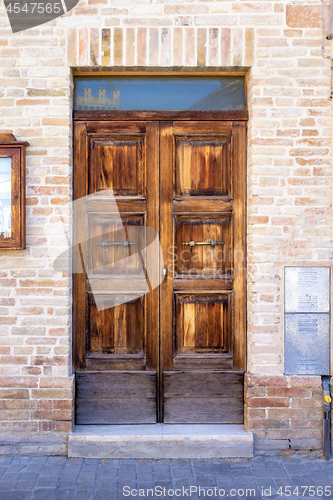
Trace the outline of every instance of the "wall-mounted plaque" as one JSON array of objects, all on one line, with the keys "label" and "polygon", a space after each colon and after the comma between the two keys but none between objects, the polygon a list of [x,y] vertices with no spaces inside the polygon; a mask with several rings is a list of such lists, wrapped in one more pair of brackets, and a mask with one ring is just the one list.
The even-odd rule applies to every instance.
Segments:
[{"label": "wall-mounted plaque", "polygon": [[285,313],[319,313],[330,312],[330,267],[285,267]]},{"label": "wall-mounted plaque", "polygon": [[288,374],[330,375],[330,314],[285,314],[285,373]]}]

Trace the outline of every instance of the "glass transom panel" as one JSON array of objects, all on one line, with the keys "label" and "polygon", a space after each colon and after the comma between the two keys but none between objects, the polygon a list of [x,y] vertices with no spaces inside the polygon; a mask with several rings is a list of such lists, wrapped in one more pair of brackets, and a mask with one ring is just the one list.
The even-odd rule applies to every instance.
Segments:
[{"label": "glass transom panel", "polygon": [[111,77],[75,77],[74,110],[143,110],[180,111],[184,110],[195,111],[245,110],[245,76],[221,76],[211,77],[179,76],[161,77],[157,76],[149,77]]}]

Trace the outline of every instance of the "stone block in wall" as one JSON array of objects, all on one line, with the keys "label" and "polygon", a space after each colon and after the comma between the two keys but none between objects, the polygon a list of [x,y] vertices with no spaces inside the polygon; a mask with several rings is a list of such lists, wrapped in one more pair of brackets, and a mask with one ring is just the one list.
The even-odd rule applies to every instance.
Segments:
[{"label": "stone block in wall", "polygon": [[290,450],[290,443],[289,439],[261,439],[255,436],[254,443],[254,455],[275,455],[284,450]]},{"label": "stone block in wall", "polygon": [[0,456],[9,455],[41,456],[48,455],[67,455],[67,449],[68,433],[64,432],[33,432],[29,433],[21,432],[14,432],[6,433],[0,432]]}]

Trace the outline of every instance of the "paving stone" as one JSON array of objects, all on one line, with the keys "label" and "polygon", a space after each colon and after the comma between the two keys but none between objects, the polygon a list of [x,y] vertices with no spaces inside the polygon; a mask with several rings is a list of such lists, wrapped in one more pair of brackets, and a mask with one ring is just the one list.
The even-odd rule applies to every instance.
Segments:
[{"label": "paving stone", "polygon": [[54,499],[56,493],[56,489],[46,488],[36,488],[32,493],[31,500],[49,500]]},{"label": "paving stone", "polygon": [[59,481],[58,475],[57,475],[53,477],[45,477],[39,476],[36,482],[36,487],[41,488],[47,488],[56,487],[58,483],[58,479]]},{"label": "paving stone", "polygon": [[14,461],[14,457],[0,456],[0,465],[8,465],[12,462]]},{"label": "paving stone", "polygon": [[16,492],[12,492],[12,495],[13,499],[18,500],[29,500],[31,496],[31,490],[27,489],[18,489],[14,491]]},{"label": "paving stone", "polygon": [[63,466],[51,465],[46,465],[48,466],[44,466],[41,470],[40,475],[44,477],[44,476],[48,476],[53,477],[58,475],[62,472],[63,468]]},{"label": "paving stone", "polygon": [[98,500],[115,499],[117,498],[117,491],[116,489],[112,490],[108,488],[104,489],[102,488],[96,490],[94,500]]}]

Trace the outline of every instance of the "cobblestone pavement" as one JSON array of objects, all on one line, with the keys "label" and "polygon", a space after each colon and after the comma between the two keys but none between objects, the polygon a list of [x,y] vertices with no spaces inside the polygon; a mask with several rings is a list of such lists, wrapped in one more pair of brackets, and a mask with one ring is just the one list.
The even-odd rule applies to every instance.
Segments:
[{"label": "cobblestone pavement", "polygon": [[296,499],[308,499],[333,498],[333,461],[327,462],[310,455],[282,457],[257,457],[251,460],[239,459],[200,459],[156,460],[78,459],[62,457],[0,457],[0,500],[116,500],[140,498],[149,499],[186,499],[197,500],[207,498],[260,499],[264,498],[279,499],[283,498]]}]

